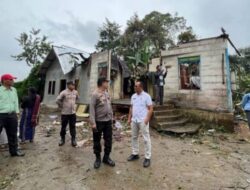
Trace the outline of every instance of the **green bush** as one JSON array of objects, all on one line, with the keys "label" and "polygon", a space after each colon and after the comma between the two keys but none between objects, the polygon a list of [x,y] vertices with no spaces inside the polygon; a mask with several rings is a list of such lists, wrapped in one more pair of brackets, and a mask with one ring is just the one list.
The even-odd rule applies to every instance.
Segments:
[{"label": "green bush", "polygon": [[39,74],[40,65],[37,65],[32,68],[28,77],[22,81],[15,83],[14,87],[17,89],[17,93],[18,93],[19,100],[26,95],[27,95],[29,86],[30,87],[34,87],[36,88],[39,95],[43,96],[43,91],[45,82],[44,80]]}]

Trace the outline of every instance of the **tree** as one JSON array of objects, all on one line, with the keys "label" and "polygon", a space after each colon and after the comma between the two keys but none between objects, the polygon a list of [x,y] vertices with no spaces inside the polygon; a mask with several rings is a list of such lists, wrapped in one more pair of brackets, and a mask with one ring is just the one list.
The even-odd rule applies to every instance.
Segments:
[{"label": "tree", "polygon": [[120,45],[120,41],[121,33],[120,28],[121,26],[115,22],[113,22],[109,21],[106,17],[106,21],[100,29],[99,27],[99,38],[100,38],[96,45],[96,49],[100,51],[107,50],[112,50],[112,53],[116,54],[119,46]]},{"label": "tree", "polygon": [[27,95],[29,86],[30,87],[35,87],[39,95],[43,96],[45,82],[44,78],[40,77],[38,73],[39,73],[40,65],[37,65],[33,67],[32,68],[30,72],[28,77],[22,81],[18,82],[15,83],[15,87],[17,90],[18,95],[19,99],[19,100],[26,95]]},{"label": "tree", "polygon": [[120,54],[123,55],[129,66],[133,70],[134,76],[137,79],[139,75],[143,75],[149,61],[137,61],[141,59],[142,55],[147,55],[149,60],[155,57],[159,57],[161,50],[167,47],[175,45],[177,41],[177,36],[179,33],[188,29],[191,30],[186,25],[186,21],[183,17],[179,17],[177,14],[173,15],[166,13],[165,14],[155,11],[153,11],[142,19],[136,14],[131,17],[127,22],[127,25],[121,39],[121,43]]},{"label": "tree", "polygon": [[132,73],[131,78],[136,79],[134,80],[139,79],[145,74],[146,74],[147,70],[147,65],[149,64],[151,56],[151,53],[149,49],[149,45],[148,41],[145,41],[143,48],[136,52],[134,56],[127,56],[128,60],[129,62],[130,60],[130,65],[129,63]]},{"label": "tree", "polygon": [[[161,50],[174,45],[177,43],[178,34],[181,34],[180,37],[181,40],[189,40],[195,38],[194,34],[191,27],[186,27],[186,20],[182,17],[180,17],[176,14],[172,15],[169,13],[162,13],[155,11],[154,11],[146,15],[143,19],[140,19],[138,15],[134,14],[127,22],[127,24],[123,34],[121,36],[120,27],[117,23],[111,23],[107,18],[101,29],[100,27],[100,39],[96,46],[97,50],[105,50],[110,49],[114,51],[116,55],[120,55],[124,57],[125,61],[127,61],[129,67],[137,73],[143,73],[149,61],[142,61],[143,57],[147,57],[148,60],[155,57],[159,57]],[[134,77],[138,77],[136,73]]]},{"label": "tree", "polygon": [[40,67],[42,62],[45,58],[49,52],[51,48],[51,42],[48,41],[46,36],[41,36],[39,35],[41,31],[40,29],[32,29],[29,34],[25,33],[26,32],[21,33],[19,38],[16,39],[21,47],[23,51],[20,54],[12,56],[15,60],[20,61],[24,61],[28,64],[27,65],[32,67],[32,68],[28,77],[24,80],[15,84],[15,86],[17,89],[19,98],[21,98],[26,94],[29,87],[35,87],[40,95],[43,95],[44,85],[44,78],[40,77],[39,74]]},{"label": "tree", "polygon": [[175,44],[176,38],[178,33],[186,28],[186,21],[183,17],[179,17],[177,14],[173,15],[169,13],[162,13],[155,11],[153,11],[144,17],[142,21],[145,33],[146,38],[151,42],[151,49],[153,49],[153,53],[154,57],[158,57],[160,54],[160,50],[164,49]]},{"label": "tree", "polygon": [[230,66],[231,72],[234,72],[236,77],[236,83],[237,87],[236,91],[233,92],[233,99],[235,103],[236,103],[240,102],[244,93],[249,92],[250,92],[250,85],[249,87],[250,81],[250,49],[248,46],[247,48],[243,48],[239,50],[242,56],[232,55],[230,57]]},{"label": "tree", "polygon": [[149,14],[145,16],[141,21],[136,13],[127,23],[127,26],[124,33],[122,37],[122,43],[121,43],[124,56],[133,55],[143,47],[146,40],[149,44],[149,48],[152,53],[152,57],[160,57],[160,51],[165,48],[176,44],[177,39],[177,35],[181,32],[188,29],[186,25],[186,21],[183,17],[179,17],[177,14],[173,15],[169,13],[164,14],[156,11],[154,11]]},{"label": "tree", "polygon": [[192,27],[188,27],[186,31],[182,32],[178,35],[178,43],[186,43],[191,41],[196,40],[196,36],[193,31]]},{"label": "tree", "polygon": [[16,39],[19,43],[19,45],[22,49],[23,50],[20,54],[11,56],[16,60],[19,61],[24,61],[26,62],[28,66],[32,66],[33,67],[37,65],[40,65],[43,60],[50,50],[51,48],[51,42],[48,42],[47,40],[47,36],[40,36],[40,34],[41,30],[32,28],[28,35],[26,32],[21,33],[18,39],[17,37]]}]

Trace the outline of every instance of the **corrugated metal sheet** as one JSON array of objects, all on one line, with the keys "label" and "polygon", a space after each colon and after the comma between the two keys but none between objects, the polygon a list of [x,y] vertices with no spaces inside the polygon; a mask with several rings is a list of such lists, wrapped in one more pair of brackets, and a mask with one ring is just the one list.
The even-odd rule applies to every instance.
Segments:
[{"label": "corrugated metal sheet", "polygon": [[59,61],[61,67],[64,74],[66,74],[70,72],[78,65],[82,64],[87,58],[87,56],[85,52],[78,50],[74,48],[64,46],[60,47],[54,46],[53,48]]},{"label": "corrugated metal sheet", "polygon": [[65,46],[53,46],[52,49],[44,61],[40,69],[40,73],[43,74],[45,74],[50,65],[53,61],[53,60],[58,59],[59,62],[61,67],[64,74],[66,74],[72,71],[76,66],[81,64],[86,61],[89,57],[90,55],[87,53],[83,51],[73,48]]}]

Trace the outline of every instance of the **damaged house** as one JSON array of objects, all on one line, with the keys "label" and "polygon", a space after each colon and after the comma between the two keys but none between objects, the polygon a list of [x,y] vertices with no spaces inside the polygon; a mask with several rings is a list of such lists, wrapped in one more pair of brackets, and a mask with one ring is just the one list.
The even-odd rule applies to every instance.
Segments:
[{"label": "damaged house", "polygon": [[107,77],[110,81],[110,90],[112,99],[118,99],[122,98],[127,94],[122,92],[124,92],[122,87],[124,82],[130,75],[129,70],[125,62],[115,57],[112,57],[110,51],[105,51],[97,53],[89,54],[80,50],[74,48],[63,46],[59,47],[54,45],[53,47],[44,61],[41,67],[40,73],[45,77],[45,87],[44,92],[43,103],[48,106],[56,106],[55,100],[59,93],[66,88],[67,81],[75,81],[77,89],[80,95],[79,103],[85,104],[89,104],[91,94],[96,87],[96,82],[99,77]]},{"label": "damaged house", "polygon": [[[176,106],[181,108],[181,110],[194,119],[200,121],[214,122],[220,125],[226,125],[232,128],[233,124],[233,109],[232,96],[233,78],[230,69],[228,46],[228,35],[222,35],[220,36],[211,38],[203,39],[181,44],[163,51],[161,53],[161,58],[153,59],[151,64],[149,66],[149,71],[154,72],[157,65],[161,64],[168,67],[168,73],[166,79],[165,78],[166,83],[164,87],[164,97],[165,101],[174,102]],[[150,92],[153,96],[152,88],[151,88]]]}]

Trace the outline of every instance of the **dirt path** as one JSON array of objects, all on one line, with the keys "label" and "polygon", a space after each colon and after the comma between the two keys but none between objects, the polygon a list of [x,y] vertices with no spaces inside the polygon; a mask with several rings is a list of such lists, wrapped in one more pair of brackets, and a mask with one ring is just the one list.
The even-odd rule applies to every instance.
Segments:
[{"label": "dirt path", "polygon": [[[54,133],[49,137],[47,137],[44,128],[38,128],[36,135],[36,141],[32,144],[28,143],[20,146],[26,152],[26,156],[22,158],[10,158],[7,151],[0,150],[0,189],[15,190],[82,190],[86,189],[107,190],[120,189],[133,190],[148,189],[152,190],[164,189],[171,190],[180,189],[187,190],[192,189],[196,190],[245,189],[250,189],[250,144],[244,142],[240,142],[235,139],[233,134],[216,134],[212,136],[205,136],[198,138],[191,137],[181,138],[160,135],[152,130],[152,164],[150,168],[146,169],[142,167],[143,157],[143,144],[141,140],[141,159],[130,164],[126,160],[130,153],[130,137],[124,137],[121,142],[114,141],[112,157],[116,162],[116,167],[112,168],[102,165],[99,170],[93,169],[94,156],[92,152],[92,144],[86,145],[80,148],[74,148],[70,146],[70,139],[67,137],[67,143],[62,147],[58,147],[58,143],[59,139],[58,134],[59,130],[59,126]],[[48,125],[45,122],[41,125]]]}]

